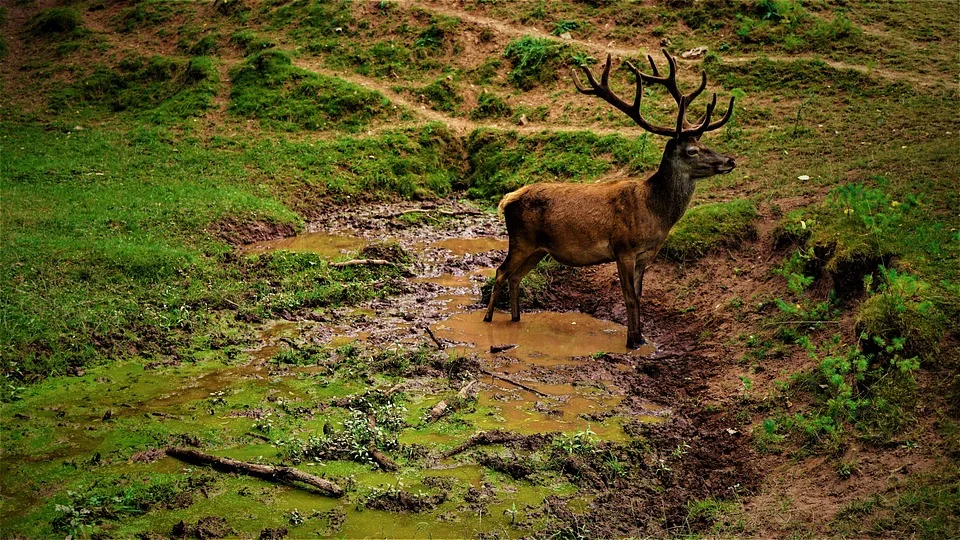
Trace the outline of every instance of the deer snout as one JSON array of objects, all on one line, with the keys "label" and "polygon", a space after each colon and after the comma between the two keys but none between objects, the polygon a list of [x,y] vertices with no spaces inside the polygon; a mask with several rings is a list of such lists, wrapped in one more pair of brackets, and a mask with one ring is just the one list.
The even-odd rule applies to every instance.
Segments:
[{"label": "deer snout", "polygon": [[719,170],[721,174],[730,173],[736,166],[735,160],[731,157],[726,157],[725,161],[719,166]]}]

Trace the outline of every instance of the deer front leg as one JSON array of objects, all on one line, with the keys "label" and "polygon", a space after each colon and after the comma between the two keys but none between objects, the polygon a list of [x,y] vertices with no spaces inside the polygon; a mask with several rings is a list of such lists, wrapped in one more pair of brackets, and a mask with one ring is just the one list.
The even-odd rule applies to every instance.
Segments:
[{"label": "deer front leg", "polygon": [[636,269],[637,271],[636,259],[632,257],[627,258],[621,257],[617,261],[618,274],[626,307],[628,332],[626,347],[630,349],[636,349],[645,343],[641,333],[640,317],[638,296],[635,287]]},{"label": "deer front leg", "polygon": [[516,322],[520,320],[519,295],[519,285],[523,278],[546,256],[546,252],[536,252],[530,255],[514,273],[509,276],[508,280],[512,321]]},{"label": "deer front leg", "polygon": [[484,317],[484,322],[491,322],[497,297],[503,285],[523,264],[527,257],[527,252],[521,255],[518,251],[510,250],[504,262],[499,266],[497,270],[486,313]]}]

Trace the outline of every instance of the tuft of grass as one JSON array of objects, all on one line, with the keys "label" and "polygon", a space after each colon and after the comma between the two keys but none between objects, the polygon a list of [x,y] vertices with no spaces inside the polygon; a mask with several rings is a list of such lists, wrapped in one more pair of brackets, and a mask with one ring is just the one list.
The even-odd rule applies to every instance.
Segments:
[{"label": "tuft of grass", "polygon": [[896,339],[903,339],[902,354],[907,357],[917,356],[925,360],[936,360],[939,355],[939,344],[946,331],[946,318],[930,298],[930,285],[907,273],[880,267],[880,280],[876,294],[873,294],[860,305],[857,315],[857,327],[861,334],[869,335],[872,340],[865,345],[874,349],[879,348],[877,341],[883,342],[884,349]]},{"label": "tuft of grass", "polygon": [[707,204],[689,209],[671,231],[660,252],[666,257],[678,261],[685,261],[698,259],[717,247],[738,245],[744,240],[756,238],[756,230],[753,223],[757,217],[757,210],[750,200],[735,200],[730,202]]},{"label": "tuft of grass", "polygon": [[30,33],[36,36],[70,36],[75,35],[83,30],[82,18],[79,12],[75,9],[67,7],[58,7],[43,10],[36,14],[27,24],[27,28]]},{"label": "tuft of grass", "polygon": [[266,50],[275,46],[275,42],[251,30],[243,29],[245,30],[239,30],[231,34],[229,38],[230,43],[242,50],[245,55],[248,55]]},{"label": "tuft of grass", "polygon": [[312,130],[337,129],[348,131],[358,131],[366,127],[374,118],[382,118],[390,115],[389,102],[382,94],[352,84],[341,79],[323,76],[294,67],[288,54],[274,49],[269,49],[252,55],[230,72],[233,83],[230,109],[234,114],[257,118],[267,124],[284,130],[308,129]]},{"label": "tuft of grass", "polygon": [[452,79],[448,77],[442,77],[419,90],[421,94],[431,105],[434,109],[450,113],[455,113],[463,102],[464,98],[459,93],[456,85]]},{"label": "tuft of grass", "polygon": [[509,105],[499,96],[490,92],[482,92],[478,97],[478,105],[470,112],[470,118],[474,120],[478,120],[494,118],[508,118],[512,116],[513,112]]},{"label": "tuft of grass", "polygon": [[508,80],[517,87],[523,90],[529,90],[537,86],[551,83],[557,80],[562,67],[566,64],[573,65],[574,51],[568,46],[546,38],[536,38],[529,36],[524,36],[510,42],[505,49],[504,56],[510,62],[513,68],[508,75]]}]

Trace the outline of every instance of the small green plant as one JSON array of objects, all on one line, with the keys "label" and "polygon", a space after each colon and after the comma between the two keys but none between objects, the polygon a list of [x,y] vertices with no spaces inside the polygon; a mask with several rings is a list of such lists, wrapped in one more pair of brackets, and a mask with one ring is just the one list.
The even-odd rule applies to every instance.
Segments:
[{"label": "small green plant", "polygon": [[499,96],[490,92],[483,91],[478,97],[478,106],[471,111],[470,118],[474,120],[478,120],[494,118],[507,118],[511,116],[513,112],[507,103]]},{"label": "small green plant", "polygon": [[555,22],[553,31],[550,33],[555,36],[559,36],[562,34],[575,31],[583,27],[584,23],[574,20],[563,20]]},{"label": "small green plant", "polygon": [[584,430],[578,431],[572,435],[564,434],[554,440],[554,447],[560,450],[567,455],[580,455],[587,454],[593,451],[598,440],[595,433],[588,427]]},{"label": "small green plant", "polygon": [[528,90],[542,84],[547,84],[557,80],[559,68],[569,60],[566,46],[545,38],[535,38],[528,35],[510,42],[505,49],[504,55],[511,63],[513,67],[508,76],[509,81],[522,90]]}]

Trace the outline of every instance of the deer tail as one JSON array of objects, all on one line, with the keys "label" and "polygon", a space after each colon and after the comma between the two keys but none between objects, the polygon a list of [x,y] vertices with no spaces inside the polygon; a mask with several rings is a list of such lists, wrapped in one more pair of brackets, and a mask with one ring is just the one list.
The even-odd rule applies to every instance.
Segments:
[{"label": "deer tail", "polygon": [[522,196],[523,193],[527,190],[529,186],[524,186],[524,187],[509,193],[504,196],[501,200],[498,206],[498,214],[502,217],[507,206],[515,201]]}]

